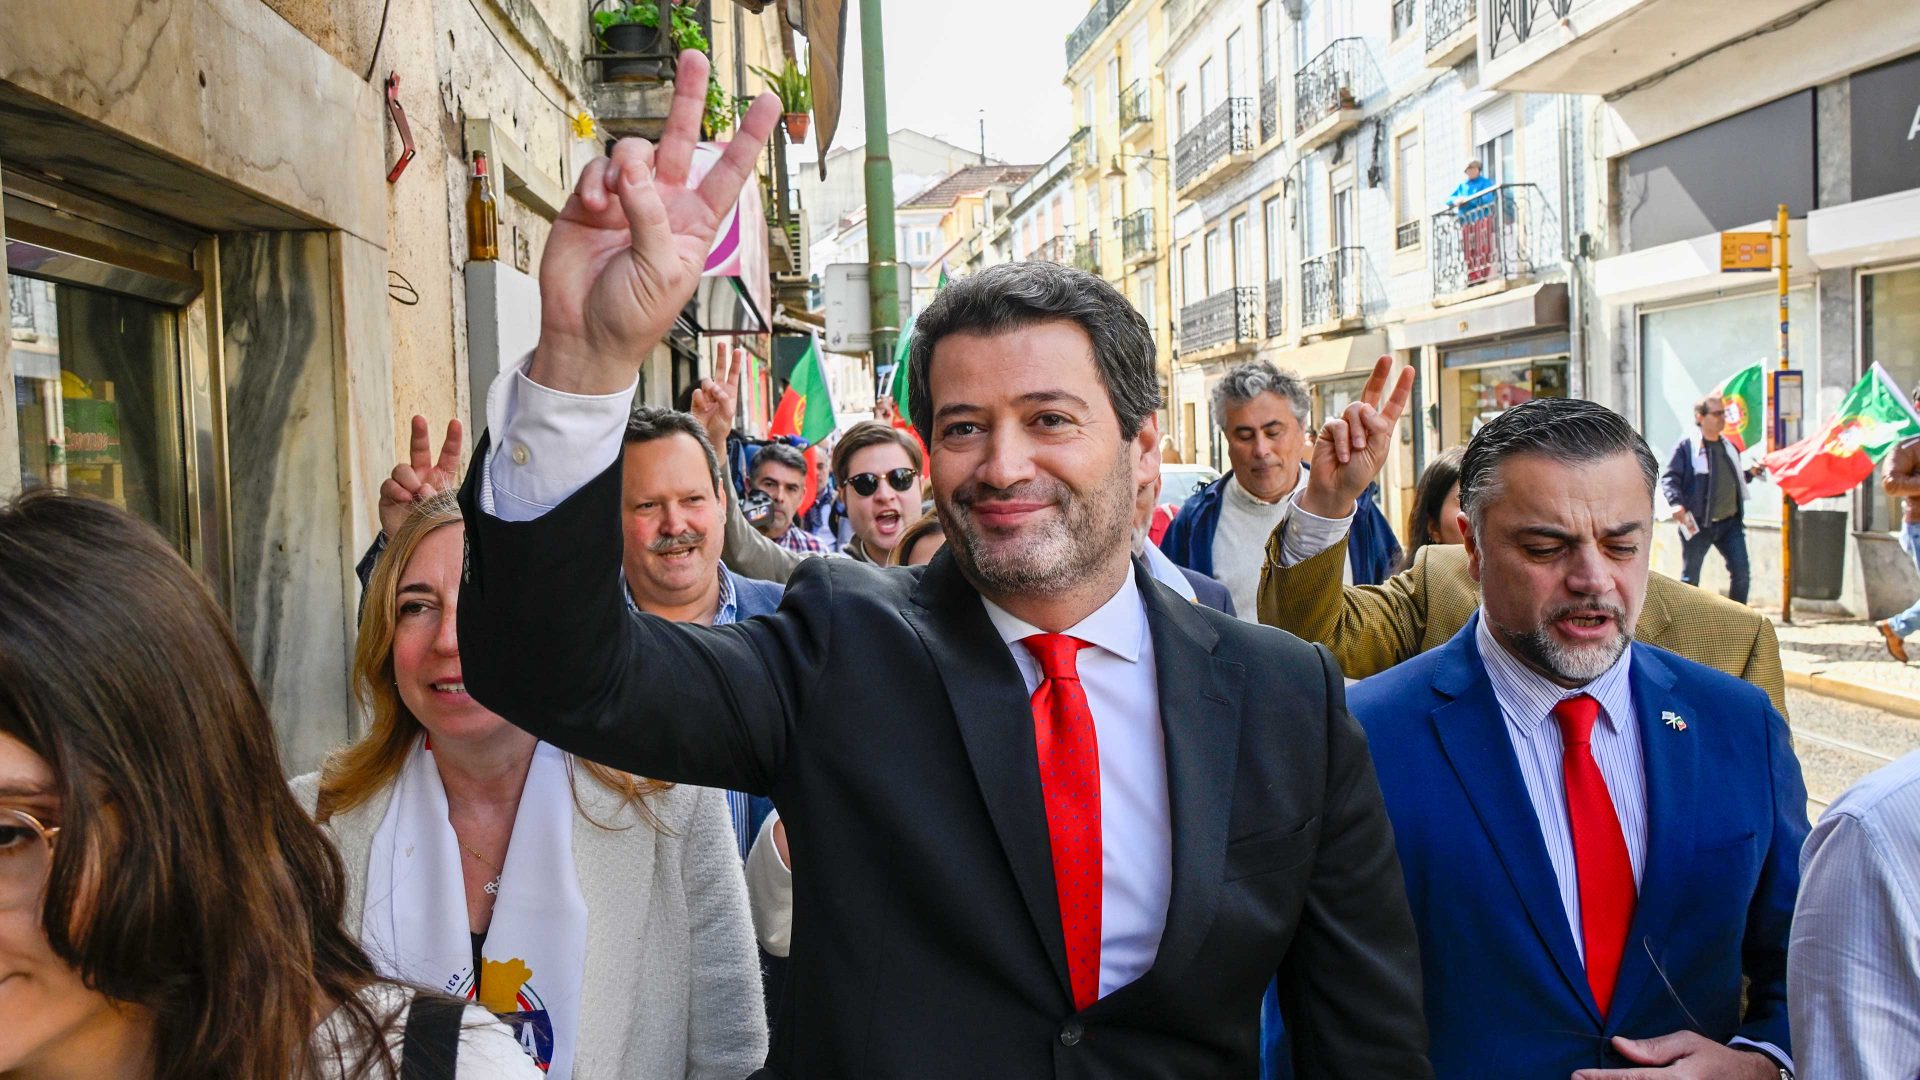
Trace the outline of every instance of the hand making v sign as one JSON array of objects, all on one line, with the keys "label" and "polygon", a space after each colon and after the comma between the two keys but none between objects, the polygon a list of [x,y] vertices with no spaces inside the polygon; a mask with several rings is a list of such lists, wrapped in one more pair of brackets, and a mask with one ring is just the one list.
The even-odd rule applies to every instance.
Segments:
[{"label": "hand making v sign", "polygon": [[1415,372],[1410,365],[1393,376],[1393,357],[1380,356],[1358,400],[1350,403],[1340,416],[1328,420],[1317,433],[1312,447],[1307,486],[1297,505],[1306,512],[1325,518],[1345,518],[1353,513],[1356,502],[1383,469],[1393,446],[1393,433],[1410,400]]}]

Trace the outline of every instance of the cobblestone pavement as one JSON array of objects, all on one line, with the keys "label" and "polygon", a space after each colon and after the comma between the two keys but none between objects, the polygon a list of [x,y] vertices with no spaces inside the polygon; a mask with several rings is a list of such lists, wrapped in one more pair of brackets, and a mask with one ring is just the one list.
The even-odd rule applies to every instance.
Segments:
[{"label": "cobblestone pavement", "polygon": [[1788,699],[1795,745],[1809,792],[1809,817],[1816,818],[1839,793],[1868,773],[1914,749],[1920,749],[1920,719],[1895,715],[1878,709],[1796,689],[1789,689]]},{"label": "cobblestone pavement", "polygon": [[1920,635],[1910,641],[1909,652],[1916,662],[1903,665],[1890,656],[1879,633],[1871,623],[1850,621],[1803,621],[1790,625],[1775,625],[1780,641],[1782,664],[1787,669],[1814,672],[1830,677],[1870,683],[1920,693]]}]

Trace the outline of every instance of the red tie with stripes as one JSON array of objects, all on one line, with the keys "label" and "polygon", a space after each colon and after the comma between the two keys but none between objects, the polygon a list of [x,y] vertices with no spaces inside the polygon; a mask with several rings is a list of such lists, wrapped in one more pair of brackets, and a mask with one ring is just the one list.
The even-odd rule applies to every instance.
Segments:
[{"label": "red tie with stripes", "polygon": [[1022,639],[1044,676],[1030,699],[1035,723],[1035,740],[1071,989],[1076,1009],[1084,1009],[1099,998],[1102,891],[1102,845],[1099,760],[1096,734],[1088,700],[1077,673],[1077,652],[1090,644],[1065,635],[1039,634]]},{"label": "red tie with stripes", "polygon": [[1581,694],[1561,700],[1552,710],[1564,740],[1563,775],[1577,871],[1585,958],[1590,986],[1602,1017],[1607,1014],[1635,908],[1637,890],[1627,846],[1609,791],[1591,750],[1590,738],[1598,713],[1598,701],[1589,695]]}]

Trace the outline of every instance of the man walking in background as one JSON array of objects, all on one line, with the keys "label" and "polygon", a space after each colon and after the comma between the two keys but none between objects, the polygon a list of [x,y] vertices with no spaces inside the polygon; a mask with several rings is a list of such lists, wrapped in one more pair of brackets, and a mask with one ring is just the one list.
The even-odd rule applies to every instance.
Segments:
[{"label": "man walking in background", "polygon": [[1683,582],[1697,586],[1708,549],[1719,549],[1726,563],[1730,579],[1729,599],[1745,605],[1749,594],[1750,572],[1744,525],[1744,508],[1747,497],[1746,485],[1757,470],[1744,469],[1731,441],[1723,437],[1728,422],[1725,400],[1716,394],[1703,398],[1693,407],[1698,431],[1677,443],[1661,479],[1661,490],[1683,532]]}]

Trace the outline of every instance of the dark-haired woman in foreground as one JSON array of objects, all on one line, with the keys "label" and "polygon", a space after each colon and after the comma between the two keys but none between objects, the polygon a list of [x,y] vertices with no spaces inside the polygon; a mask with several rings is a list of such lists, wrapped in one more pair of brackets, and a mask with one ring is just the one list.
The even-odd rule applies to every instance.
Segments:
[{"label": "dark-haired woman in foreground", "polygon": [[[398,1077],[401,1060],[439,1057],[437,1075],[470,1078],[526,1080],[540,1076],[503,1027],[482,1012],[381,979],[341,922],[346,880],[340,860],[285,786],[268,717],[221,609],[203,583],[150,527],[103,503],[38,490],[0,508],[0,1017],[0,1076],[21,1078],[199,1080],[352,1080]],[[439,1018],[438,1038],[408,1020]]]}]

